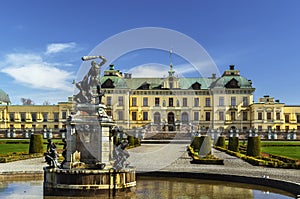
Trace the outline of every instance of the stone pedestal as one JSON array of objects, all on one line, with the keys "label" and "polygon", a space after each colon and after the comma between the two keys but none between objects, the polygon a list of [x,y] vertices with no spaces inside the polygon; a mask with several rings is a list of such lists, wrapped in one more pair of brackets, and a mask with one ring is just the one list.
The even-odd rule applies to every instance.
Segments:
[{"label": "stone pedestal", "polygon": [[72,164],[74,161],[71,156],[77,151],[80,152],[80,162],[84,162],[87,168],[95,168],[97,164],[102,164],[109,165],[112,159],[113,147],[113,143],[112,136],[110,136],[110,128],[115,125],[110,118],[106,115],[105,110],[105,106],[101,104],[99,105],[81,104],[77,106],[77,112],[75,116],[70,117],[68,122],[67,129],[66,139],[67,143],[67,162],[62,166],[69,169],[73,167]]}]

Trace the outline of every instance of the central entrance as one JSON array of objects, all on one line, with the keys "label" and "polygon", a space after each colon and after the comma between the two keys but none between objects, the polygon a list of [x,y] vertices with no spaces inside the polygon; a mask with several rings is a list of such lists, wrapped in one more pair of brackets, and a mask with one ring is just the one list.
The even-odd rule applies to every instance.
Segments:
[{"label": "central entrance", "polygon": [[175,127],[175,122],[174,113],[173,112],[169,112],[168,115],[168,130],[170,131],[174,131]]}]

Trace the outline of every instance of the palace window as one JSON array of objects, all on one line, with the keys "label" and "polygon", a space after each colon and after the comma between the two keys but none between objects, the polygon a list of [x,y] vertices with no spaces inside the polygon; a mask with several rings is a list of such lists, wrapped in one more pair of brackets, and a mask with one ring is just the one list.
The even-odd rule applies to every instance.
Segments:
[{"label": "palace window", "polygon": [[124,116],[123,111],[118,111],[118,120],[123,120],[124,119],[123,114]]},{"label": "palace window", "polygon": [[143,120],[146,121],[148,120],[148,112],[143,112]]},{"label": "palace window", "polygon": [[194,98],[194,107],[199,107],[199,98]]},{"label": "palace window", "polygon": [[58,122],[59,120],[59,113],[57,112],[52,113],[54,114],[54,122]]},{"label": "palace window", "polygon": [[197,111],[195,112],[194,113],[194,121],[198,121],[199,119],[199,112]]},{"label": "palace window", "polygon": [[231,115],[231,121],[235,121],[236,119],[236,112],[234,111],[232,111],[230,115]]},{"label": "palace window", "polygon": [[236,106],[236,97],[231,97],[231,106]]},{"label": "palace window", "polygon": [[219,113],[219,119],[220,121],[224,121],[224,113],[225,112],[221,111]]},{"label": "palace window", "polygon": [[42,112],[43,118],[43,122],[47,122],[48,120],[48,113],[44,112],[43,114]]},{"label": "palace window", "polygon": [[281,116],[280,118],[280,112],[276,112],[276,120],[280,120]]},{"label": "palace window", "polygon": [[21,114],[20,112],[21,117],[21,121],[24,122],[26,121],[26,113],[22,112]]},{"label": "palace window", "polygon": [[136,97],[132,97],[132,106],[137,106],[137,98]]},{"label": "palace window", "polygon": [[289,118],[289,114],[285,114],[285,122],[288,123],[290,122]]},{"label": "palace window", "polygon": [[14,117],[14,113],[9,113],[10,121],[13,122],[14,122],[15,118]]},{"label": "palace window", "polygon": [[37,114],[38,113],[34,112],[32,114],[31,112],[32,121],[35,122],[37,121]]},{"label": "palace window", "polygon": [[205,112],[205,119],[206,121],[210,121],[211,120],[210,117],[210,112]]},{"label": "palace window", "polygon": [[143,106],[148,106],[148,97],[144,97],[143,100]]},{"label": "palace window", "polygon": [[248,119],[248,115],[247,111],[243,111],[243,121],[247,121]]},{"label": "palace window", "polygon": [[137,120],[137,112],[132,112],[132,120],[135,121]]},{"label": "palace window", "polygon": [[262,126],[260,124],[258,127],[258,131],[261,132],[262,130]]},{"label": "palace window", "polygon": [[271,120],[271,112],[267,112],[267,120]]},{"label": "palace window", "polygon": [[187,107],[187,101],[188,99],[187,98],[183,98],[183,104],[182,105],[183,107]]},{"label": "palace window", "polygon": [[154,115],[154,123],[156,124],[160,124],[161,121],[160,114],[159,112],[155,112]]},{"label": "palace window", "polygon": [[169,107],[173,107],[174,106],[173,102],[173,98],[169,98]]},{"label": "palace window", "polygon": [[181,118],[182,116],[182,122],[184,123],[188,123],[189,122],[188,113],[184,112],[183,111]]},{"label": "palace window", "polygon": [[107,104],[106,102],[107,106],[112,106],[112,97],[111,96],[107,96],[106,99]]},{"label": "palace window", "polygon": [[205,106],[208,107],[212,106],[210,104],[210,101],[211,103],[210,98],[206,98],[205,102]]},{"label": "palace window", "polygon": [[124,100],[123,96],[119,96],[118,99],[118,106],[123,106],[124,104]]},{"label": "palace window", "polygon": [[248,101],[248,97],[243,97],[243,106],[248,106],[249,105]]},{"label": "palace window", "polygon": [[224,97],[222,96],[220,96],[219,99],[219,106],[224,106],[225,105],[224,101]]},{"label": "palace window", "polygon": [[67,117],[67,113],[68,112],[64,111],[62,113],[62,119],[66,119]]},{"label": "palace window", "polygon": [[258,120],[262,120],[262,112],[258,112]]},{"label": "palace window", "polygon": [[160,98],[157,98],[156,96],[155,101],[155,106],[160,106]]},{"label": "palace window", "polygon": [[296,115],[297,123],[300,123],[300,114],[298,114]]}]

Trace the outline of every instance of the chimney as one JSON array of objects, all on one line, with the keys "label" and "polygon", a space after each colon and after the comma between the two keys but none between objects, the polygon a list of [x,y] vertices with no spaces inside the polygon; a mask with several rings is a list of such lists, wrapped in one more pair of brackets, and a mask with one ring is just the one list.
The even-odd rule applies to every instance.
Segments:
[{"label": "chimney", "polygon": [[230,70],[236,70],[234,69],[235,65],[230,65],[229,68],[230,66]]},{"label": "chimney", "polygon": [[114,64],[110,64],[109,66],[109,70],[114,70]]}]

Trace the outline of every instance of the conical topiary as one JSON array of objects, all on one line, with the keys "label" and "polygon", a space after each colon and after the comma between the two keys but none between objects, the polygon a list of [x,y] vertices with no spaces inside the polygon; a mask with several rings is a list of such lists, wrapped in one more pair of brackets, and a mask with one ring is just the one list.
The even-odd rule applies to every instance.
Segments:
[{"label": "conical topiary", "polygon": [[239,138],[237,137],[229,137],[228,150],[236,152],[240,151],[239,150]]},{"label": "conical topiary", "polygon": [[32,134],[30,138],[30,142],[29,151],[30,154],[35,153],[43,153],[43,138],[42,134]]},{"label": "conical topiary", "polygon": [[195,152],[199,152],[200,148],[200,137],[196,136],[197,137],[194,137],[192,142],[190,146],[192,147]]},{"label": "conical topiary", "polygon": [[225,136],[219,136],[217,141],[216,146],[218,146],[224,148],[226,147],[225,140]]},{"label": "conical topiary", "polygon": [[128,135],[128,140],[129,146],[134,146],[135,141],[134,140],[134,136]]},{"label": "conical topiary", "polygon": [[247,151],[246,155],[249,156],[254,156],[252,157],[260,156],[261,148],[260,137],[258,136],[254,136],[256,137],[250,137],[248,138]]}]

